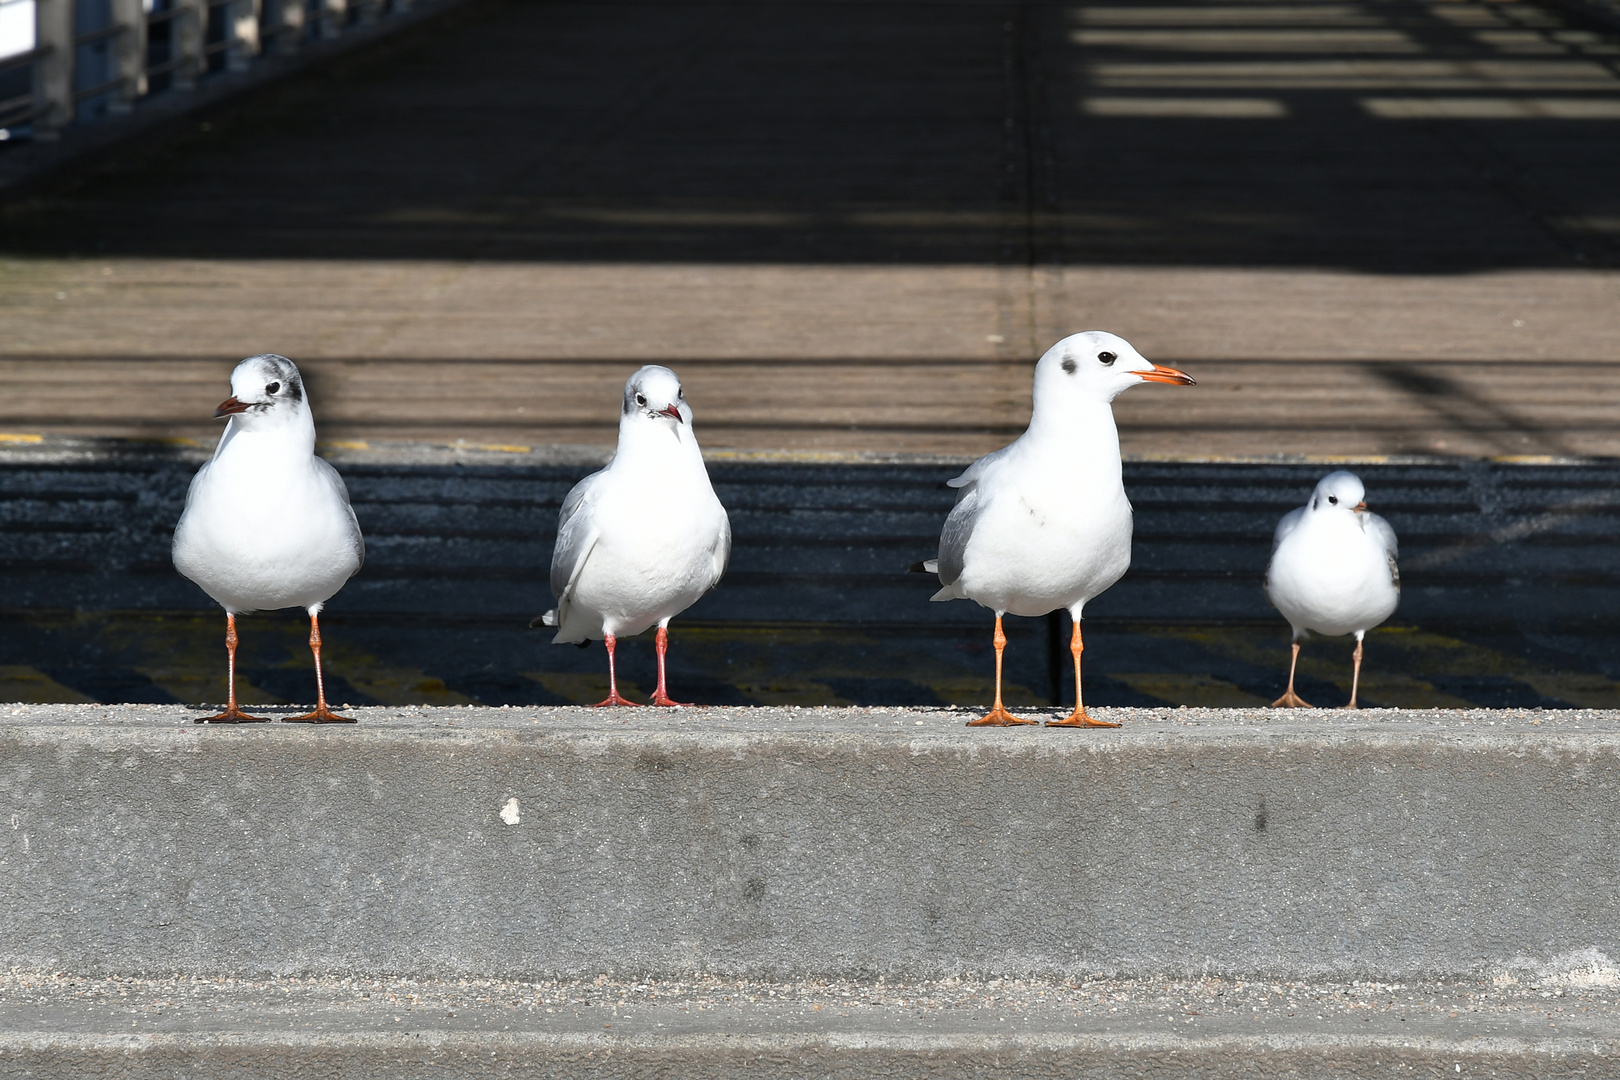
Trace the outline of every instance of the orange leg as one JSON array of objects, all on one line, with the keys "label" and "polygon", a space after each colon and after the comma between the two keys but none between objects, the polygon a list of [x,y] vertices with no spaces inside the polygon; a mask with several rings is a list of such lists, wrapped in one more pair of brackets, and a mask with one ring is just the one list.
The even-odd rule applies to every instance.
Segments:
[{"label": "orange leg", "polygon": [[[615,653],[616,645],[616,636],[612,634],[606,634],[603,639],[608,655],[610,674],[610,692],[609,697],[597,703],[592,707],[619,706],[639,706],[641,703],[634,702],[620,696],[616,687]],[[662,690],[662,677],[659,684]],[[662,664],[660,670],[662,676]]]},{"label": "orange leg", "polygon": [[658,668],[658,680],[656,692],[649,703],[656,706],[688,706],[693,704],[675,701],[668,696],[666,690],[666,655],[668,644],[667,628],[660,626],[656,633],[655,644]]},{"label": "orange leg", "polygon": [[[1284,695],[1272,703],[1272,707],[1298,707],[1307,708],[1314,707],[1297,695],[1294,686],[1297,661],[1301,647],[1299,641],[1295,640],[1292,644],[1292,655],[1289,680],[1287,689]],[[1359,642],[1358,644],[1358,671],[1359,669]]]},{"label": "orange leg", "polygon": [[1008,712],[1002,702],[1002,684],[1003,652],[1007,641],[1002,626],[1002,617],[998,614],[995,621],[995,629],[993,639],[996,657],[995,692],[994,704],[990,712],[984,717],[978,720],[969,722],[966,726],[1001,726],[1032,725],[1038,722],[1017,718]]},{"label": "orange leg", "polygon": [[286,719],[282,722],[303,723],[355,723],[355,719],[343,717],[334,713],[329,709],[324,696],[324,686],[320,651],[322,643],[318,625],[318,614],[311,612],[311,630],[309,642],[313,654],[317,684],[318,701],[315,710],[310,713]]},{"label": "orange leg", "polygon": [[1111,728],[1121,727],[1120,723],[1099,721],[1092,718],[1084,711],[1081,689],[1081,659],[1083,651],[1083,643],[1080,619],[1074,619],[1071,639],[1071,653],[1073,661],[1076,686],[1076,704],[1072,713],[1062,720],[1048,721],[1046,726]]},{"label": "orange leg", "polygon": [[1363,657],[1363,643],[1359,637],[1353,655],[1353,678],[1351,699],[1344,708],[1349,709],[1357,709],[1357,694],[1359,683],[1359,673]]},{"label": "orange leg", "polygon": [[193,722],[198,724],[225,723],[257,723],[268,722],[265,718],[254,717],[244,713],[238,708],[235,691],[234,678],[235,657],[238,641],[234,620],[234,613],[227,612],[227,628],[226,641],[228,657],[228,702],[225,710],[216,716],[196,718]]}]

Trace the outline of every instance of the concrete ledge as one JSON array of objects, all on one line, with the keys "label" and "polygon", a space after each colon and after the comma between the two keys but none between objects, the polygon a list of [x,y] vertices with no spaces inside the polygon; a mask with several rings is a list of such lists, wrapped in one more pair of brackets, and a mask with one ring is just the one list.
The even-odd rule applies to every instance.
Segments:
[{"label": "concrete ledge", "polygon": [[0,1073],[38,1077],[220,1075],[249,1077],[690,1076],[854,1077],[1199,1075],[1212,1077],[1366,1075],[1612,1076],[1620,1046],[1614,990],[1555,979],[1543,985],[1240,983],[1210,978],[1180,983],[1118,981],[895,984],[619,983],[382,982],[347,980],[104,980],[15,974],[0,977]]},{"label": "concrete ledge", "polygon": [[110,974],[568,977],[901,978],[1228,974],[1291,978],[1523,977],[1569,958],[1620,956],[1619,716],[1600,712],[1324,711],[1302,717],[1235,710],[1110,710],[1121,731],[966,730],[966,712],[883,709],[364,709],[355,728],[196,727],[178,706],[13,706],[0,722],[0,968]]}]

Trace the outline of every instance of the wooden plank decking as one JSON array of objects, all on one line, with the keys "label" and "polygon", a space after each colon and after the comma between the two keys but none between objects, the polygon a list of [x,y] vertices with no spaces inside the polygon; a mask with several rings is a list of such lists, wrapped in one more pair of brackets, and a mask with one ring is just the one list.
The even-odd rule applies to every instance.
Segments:
[{"label": "wooden plank decking", "polygon": [[1562,14],[1528,4],[1409,0],[1384,4],[846,4],[562,3],[486,0],[402,41],[206,115],[181,139],[118,158],[0,208],[0,431],[207,437],[233,361],[256,351],[286,352],[307,371],[325,438],[609,444],[619,385],[636,364],[666,362],[683,373],[708,447],[975,454],[1005,442],[1027,418],[1029,361],[1066,331],[1107,328],[1200,378],[1196,389],[1141,388],[1118,402],[1128,452],[1175,457],[1287,454],[1615,455],[1620,446],[1620,44]]}]

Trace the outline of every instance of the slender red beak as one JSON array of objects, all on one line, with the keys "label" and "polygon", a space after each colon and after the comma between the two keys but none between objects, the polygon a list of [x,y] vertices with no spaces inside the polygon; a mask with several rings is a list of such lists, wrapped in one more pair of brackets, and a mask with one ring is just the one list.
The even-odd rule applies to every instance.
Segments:
[{"label": "slender red beak", "polygon": [[250,406],[233,396],[228,398],[218,406],[214,413],[214,418],[220,418],[246,411]]},{"label": "slender red beak", "polygon": [[675,404],[670,404],[660,411],[661,414],[669,416],[673,418],[679,423],[684,423],[678,408]]},{"label": "slender red beak", "polygon": [[1196,385],[1195,380],[1184,372],[1177,369],[1161,365],[1154,364],[1152,371],[1135,373],[1144,381],[1155,382],[1177,385]]}]

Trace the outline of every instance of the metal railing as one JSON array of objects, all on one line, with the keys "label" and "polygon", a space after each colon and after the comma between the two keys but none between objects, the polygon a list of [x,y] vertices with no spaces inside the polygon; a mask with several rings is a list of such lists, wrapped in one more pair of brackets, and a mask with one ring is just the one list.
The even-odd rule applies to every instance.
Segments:
[{"label": "metal railing", "polygon": [[50,140],[84,114],[89,102],[97,113],[127,114],[138,101],[156,92],[193,90],[199,80],[219,72],[246,70],[265,53],[291,54],[310,41],[335,37],[354,25],[372,23],[386,14],[407,11],[411,0],[163,0],[160,8],[150,0],[108,0],[108,20],[97,26],[77,26],[75,0],[35,0],[35,48],[0,59],[0,76],[29,67],[28,92],[0,98],[0,138],[27,124],[36,138]]}]

